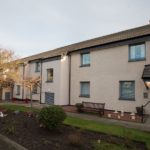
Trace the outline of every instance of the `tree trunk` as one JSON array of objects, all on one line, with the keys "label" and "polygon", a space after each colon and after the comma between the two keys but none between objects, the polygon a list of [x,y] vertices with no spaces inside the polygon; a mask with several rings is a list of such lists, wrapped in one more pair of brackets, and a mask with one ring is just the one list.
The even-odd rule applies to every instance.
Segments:
[{"label": "tree trunk", "polygon": [[30,100],[31,108],[33,108],[33,104],[32,95],[32,85],[30,88]]}]

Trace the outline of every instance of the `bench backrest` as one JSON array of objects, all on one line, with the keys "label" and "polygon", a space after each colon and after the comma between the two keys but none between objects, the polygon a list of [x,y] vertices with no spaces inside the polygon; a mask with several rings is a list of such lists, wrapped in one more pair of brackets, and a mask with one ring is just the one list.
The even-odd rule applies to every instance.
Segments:
[{"label": "bench backrest", "polygon": [[105,103],[99,103],[87,102],[83,102],[82,101],[83,107],[88,108],[102,109],[104,109],[105,105]]}]

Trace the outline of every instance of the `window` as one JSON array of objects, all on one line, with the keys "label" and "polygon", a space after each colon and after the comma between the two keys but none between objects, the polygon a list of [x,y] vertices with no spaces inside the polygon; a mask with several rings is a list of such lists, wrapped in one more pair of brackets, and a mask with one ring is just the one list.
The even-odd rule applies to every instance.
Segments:
[{"label": "window", "polygon": [[54,100],[55,94],[50,92],[45,92],[45,103],[48,104],[53,105],[54,104]]},{"label": "window", "polygon": [[120,100],[135,100],[135,81],[120,81]]},{"label": "window", "polygon": [[145,60],[145,45],[143,42],[142,44],[130,45],[129,48],[129,61],[136,61],[141,60]]},{"label": "window", "polygon": [[20,95],[20,85],[17,85],[16,88],[16,95]]},{"label": "window", "polygon": [[52,82],[53,80],[53,69],[51,68],[52,69],[47,69],[47,82]]},{"label": "window", "polygon": [[85,53],[81,54],[81,66],[89,66],[90,64],[90,53]]},{"label": "window", "polygon": [[83,97],[89,97],[90,95],[90,82],[80,82],[80,96]]},{"label": "window", "polygon": [[40,72],[40,62],[36,62],[35,65],[35,72]]},{"label": "window", "polygon": [[37,86],[35,86],[37,85],[33,86],[32,92],[33,94],[37,94]]}]

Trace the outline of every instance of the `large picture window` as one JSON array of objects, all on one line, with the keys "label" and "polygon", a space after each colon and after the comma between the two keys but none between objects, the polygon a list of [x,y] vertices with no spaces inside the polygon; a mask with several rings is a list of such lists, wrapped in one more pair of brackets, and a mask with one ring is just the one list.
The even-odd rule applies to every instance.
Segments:
[{"label": "large picture window", "polygon": [[120,100],[135,100],[135,81],[120,81]]},{"label": "large picture window", "polygon": [[129,48],[129,61],[134,61],[145,60],[145,45],[143,42],[142,44],[130,45]]}]

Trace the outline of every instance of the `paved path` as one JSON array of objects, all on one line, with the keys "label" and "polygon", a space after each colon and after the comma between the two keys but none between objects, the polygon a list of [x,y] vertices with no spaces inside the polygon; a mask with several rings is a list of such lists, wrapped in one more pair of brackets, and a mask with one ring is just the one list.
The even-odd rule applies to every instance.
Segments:
[{"label": "paved path", "polygon": [[68,117],[69,116],[76,117],[83,119],[90,120],[102,123],[112,124],[119,125],[129,128],[133,128],[138,129],[143,131],[147,131],[150,132],[150,124],[140,123],[129,122],[125,121],[110,119],[105,118],[101,118],[98,116],[86,114],[77,113],[73,113],[67,112]]},{"label": "paved path", "polygon": [[16,150],[16,149],[7,143],[6,143],[0,139],[0,150]]},{"label": "paved path", "polygon": [[12,140],[1,134],[0,135],[0,150],[29,150],[27,149],[21,145]]}]

